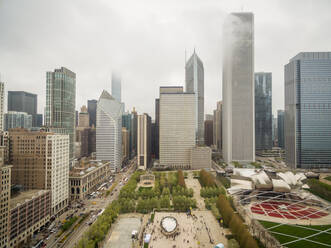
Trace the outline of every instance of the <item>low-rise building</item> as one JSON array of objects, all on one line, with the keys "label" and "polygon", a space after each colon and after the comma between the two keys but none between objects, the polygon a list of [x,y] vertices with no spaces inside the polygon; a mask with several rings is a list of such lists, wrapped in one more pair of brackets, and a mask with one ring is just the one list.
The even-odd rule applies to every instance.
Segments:
[{"label": "low-rise building", "polygon": [[26,243],[28,239],[32,237],[33,233],[38,230],[42,227],[50,220],[51,214],[51,192],[48,190],[30,190],[28,191],[20,192],[17,196],[10,198],[10,219],[9,232],[8,247],[20,247],[22,243]]},{"label": "low-rise building", "polygon": [[86,196],[96,190],[98,186],[105,182],[109,179],[111,175],[111,171],[110,162],[103,161],[91,160],[88,158],[83,158],[77,162],[71,170],[69,174],[70,200],[84,199]]},{"label": "low-rise building", "polygon": [[207,169],[211,168],[212,152],[211,147],[197,146],[191,149],[191,169]]}]

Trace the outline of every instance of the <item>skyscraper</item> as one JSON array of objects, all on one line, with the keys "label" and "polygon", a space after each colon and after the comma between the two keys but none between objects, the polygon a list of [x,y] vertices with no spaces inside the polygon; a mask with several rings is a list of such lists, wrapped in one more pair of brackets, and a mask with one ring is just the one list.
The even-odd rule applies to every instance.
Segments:
[{"label": "skyscraper", "polygon": [[89,126],[89,114],[87,109],[85,105],[84,104],[81,108],[81,110],[78,117],[78,126],[81,127],[88,128]]},{"label": "skyscraper", "polygon": [[24,112],[30,115],[32,115],[32,126],[35,127],[41,127],[42,123],[40,123],[40,116],[38,116],[37,111],[37,95],[35,94],[23,91],[8,91],[8,103],[7,105],[8,111]]},{"label": "skyscraper", "polygon": [[122,162],[122,125],[123,105],[119,102],[106,91],[104,90],[101,95],[98,102],[97,107],[97,116],[96,139],[96,156],[98,160],[110,161],[111,171],[117,171],[121,168]]},{"label": "skyscraper", "polygon": [[62,67],[59,69],[55,69],[54,72],[47,72],[46,89],[46,98],[45,121],[45,125],[54,128],[63,129],[66,134],[69,134],[69,140],[70,144],[69,149],[69,157],[71,161],[74,157],[75,126],[76,115],[75,117],[75,108],[76,86],[76,74],[66,68]]},{"label": "skyscraper", "polygon": [[278,139],[277,121],[277,116],[276,118],[273,114],[272,116],[272,134],[273,146],[276,146],[276,143]]},{"label": "skyscraper", "polygon": [[302,52],[293,57],[285,67],[285,139],[286,161],[287,165],[293,168],[331,168],[331,52]]},{"label": "skyscraper", "polygon": [[195,93],[196,123],[196,144],[204,144],[204,68],[202,62],[194,50],[194,52],[190,59],[187,62],[185,68],[185,72],[186,92],[191,93]]},{"label": "skyscraper", "polygon": [[183,93],[183,87],[160,87],[160,166],[176,168],[190,168],[191,164],[190,160],[191,156],[191,149],[195,147],[196,139],[195,134],[196,136],[196,109],[195,102],[196,98],[194,93]]},{"label": "skyscraper", "polygon": [[211,146],[213,143],[213,120],[205,120],[204,123],[204,137],[205,145],[207,146]]},{"label": "skyscraper", "polygon": [[141,169],[146,170],[146,169],[151,167],[151,119],[149,115],[145,113],[146,114],[138,115],[137,126],[137,154],[138,168]]},{"label": "skyscraper", "polygon": [[132,154],[132,115],[128,112],[127,112],[123,114],[122,119],[122,127],[125,127],[128,132],[129,140],[129,158],[131,158]]},{"label": "skyscraper", "polygon": [[155,100],[155,121],[154,136],[154,140],[155,158],[158,159],[159,159],[159,123],[160,113],[159,98],[158,98],[156,99]]},{"label": "skyscraper", "polygon": [[278,110],[277,113],[277,129],[278,147],[285,149],[285,141],[284,132],[285,134],[284,125],[284,110]]},{"label": "skyscraper", "polygon": [[9,111],[9,112],[4,115],[4,130],[7,131],[8,131],[9,129],[21,127],[19,128],[25,128],[30,129],[32,126],[32,115],[30,115],[24,112]]},{"label": "skyscraper", "polygon": [[214,110],[213,121],[213,143],[215,147],[218,151],[221,151],[222,149],[222,139],[223,141],[222,134],[222,101],[218,101],[216,110]]},{"label": "skyscraper", "polygon": [[255,74],[255,142],[256,150],[272,150],[272,73],[260,72]]},{"label": "skyscraper", "polygon": [[91,128],[94,124],[94,127],[96,127],[96,114],[97,104],[97,100],[88,100],[88,106],[89,120],[89,124]]},{"label": "skyscraper", "polygon": [[4,94],[5,90],[4,87],[4,83],[2,82],[0,82],[0,131],[3,131],[4,129]]},{"label": "skyscraper", "polygon": [[254,103],[254,24],[254,17],[252,13],[233,13],[227,17],[224,26],[224,31],[223,35],[224,39],[223,50],[223,109],[222,113],[223,155],[224,160],[228,163],[232,161],[255,161],[255,127],[254,122],[255,118]]},{"label": "skyscraper", "polygon": [[137,154],[137,113],[134,107],[131,113],[132,119],[131,118],[132,122],[131,127],[132,133],[131,131],[132,139],[132,152],[134,156]]},{"label": "skyscraper", "polygon": [[118,101],[121,102],[121,77],[120,75],[116,73],[112,73],[112,82],[111,87],[112,85],[111,90],[112,91],[111,93],[114,98]]}]

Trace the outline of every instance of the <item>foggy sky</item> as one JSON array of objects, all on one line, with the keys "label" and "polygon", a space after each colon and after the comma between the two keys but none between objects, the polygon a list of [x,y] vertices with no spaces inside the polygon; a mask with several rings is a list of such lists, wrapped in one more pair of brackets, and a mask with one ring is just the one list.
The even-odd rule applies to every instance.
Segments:
[{"label": "foggy sky", "polygon": [[159,86],[172,85],[184,85],[185,49],[188,59],[194,48],[204,64],[205,74],[205,114],[211,114],[216,107],[216,102],[222,98],[221,86],[222,78],[222,27],[225,16],[230,12],[251,11],[255,16],[255,71],[272,72],[273,82],[273,113],[284,107],[284,66],[290,58],[303,51],[330,51],[331,43],[331,0],[252,0],[246,1],[208,0],[54,0],[0,0],[0,65],[1,81],[5,82],[5,90],[22,90],[38,94],[38,111],[43,114],[46,98],[46,72],[64,66],[76,73],[76,106],[77,110],[90,99],[98,99],[103,89],[111,91],[111,70],[120,71],[122,78],[122,100],[128,110],[135,106],[139,113],[148,112],[154,120],[154,101],[159,93]]}]

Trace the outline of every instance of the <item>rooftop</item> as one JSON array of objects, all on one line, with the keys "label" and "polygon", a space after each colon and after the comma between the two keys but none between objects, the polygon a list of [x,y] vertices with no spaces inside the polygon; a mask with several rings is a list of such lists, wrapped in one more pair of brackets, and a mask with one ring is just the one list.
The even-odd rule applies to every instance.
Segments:
[{"label": "rooftop", "polygon": [[111,162],[106,161],[92,160],[88,158],[83,158],[79,161],[77,161],[75,165],[71,168],[69,173],[69,177],[80,177],[84,176],[102,166],[106,164],[108,164]]},{"label": "rooftop", "polygon": [[24,191],[20,192],[17,196],[12,197],[10,200],[10,207],[11,209],[16,207],[18,203],[19,204],[22,204],[28,200],[30,200],[35,196],[39,196],[47,192],[48,192],[48,190],[44,190],[34,189],[36,190],[32,190]]}]

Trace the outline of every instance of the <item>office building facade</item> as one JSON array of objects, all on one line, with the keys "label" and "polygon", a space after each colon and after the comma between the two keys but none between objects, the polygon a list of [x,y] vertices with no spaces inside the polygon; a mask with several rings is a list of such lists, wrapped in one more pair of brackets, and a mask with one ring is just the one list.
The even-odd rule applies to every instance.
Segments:
[{"label": "office building facade", "polygon": [[154,134],[155,142],[154,140],[155,158],[158,159],[159,159],[159,121],[160,115],[159,98],[155,99],[155,123]]},{"label": "office building facade", "polygon": [[24,112],[9,111],[9,112],[4,115],[4,130],[7,131],[10,129],[15,128],[24,128],[31,129],[32,127],[32,115],[30,115]]},{"label": "office building facade", "polygon": [[271,150],[273,145],[272,144],[272,73],[266,72],[259,72],[255,74],[255,144],[256,150]]},{"label": "office building facade", "polygon": [[130,150],[129,152],[130,142],[130,138],[129,131],[124,127],[122,127],[122,160],[124,163],[129,160]]},{"label": "office building facade", "polygon": [[75,109],[76,87],[76,74],[66,68],[62,67],[59,69],[55,69],[54,72],[47,72],[46,77],[46,97],[45,120],[45,125],[49,127],[56,128],[60,128],[66,131],[64,132],[69,135],[70,146],[70,150],[69,154],[70,160],[73,160],[74,156],[75,129],[76,123]]},{"label": "office building facade", "polygon": [[4,131],[4,98],[5,90],[4,83],[2,82],[0,82],[0,131]]},{"label": "office building facade", "polygon": [[196,145],[196,109],[195,102],[196,98],[194,93],[183,93],[183,87],[160,87],[160,146],[159,150],[160,154],[160,166],[174,168],[190,168],[191,164],[190,162],[191,150]]},{"label": "office building facade", "polygon": [[136,111],[134,107],[131,113],[132,119],[131,129],[133,131],[131,132],[132,138],[132,153],[134,157],[137,153],[137,122],[138,116]]},{"label": "office building facade", "polygon": [[283,150],[285,147],[285,134],[284,121],[285,123],[284,116],[284,110],[278,110],[277,113],[277,131],[278,147],[282,148]]},{"label": "office building facade", "polygon": [[223,89],[222,134],[223,142],[222,146],[223,157],[226,163],[234,161],[255,161],[255,131],[254,90],[255,92],[254,83],[254,17],[252,13],[233,13],[227,17],[224,26],[224,31],[223,35],[224,39],[223,48]]},{"label": "office building facade", "polygon": [[[1,161],[0,166],[0,182],[1,180],[0,189],[0,203],[1,201],[0,208],[0,247],[8,247],[7,245],[10,240],[9,239],[8,230],[9,232],[10,214],[10,200],[11,194],[10,196],[11,190],[11,166],[5,165]],[[3,156],[3,149],[2,151],[2,158]]]},{"label": "office building facade", "polygon": [[89,123],[90,127],[96,127],[96,116],[97,104],[97,100],[88,100],[88,109],[89,119]]},{"label": "office building facade", "polygon": [[122,119],[122,127],[125,127],[128,132],[129,138],[129,158],[133,157],[132,156],[132,151],[133,147],[132,140],[132,117],[131,113],[127,112],[123,114]]},{"label": "office building facade", "polygon": [[69,138],[67,134],[59,134],[43,131],[38,132],[36,131],[32,132],[24,129],[14,129],[9,133],[10,145],[9,163],[13,165],[12,170],[12,184],[18,185],[22,185],[23,189],[27,190],[32,189],[43,189],[51,191],[51,209],[52,215],[56,215],[61,214],[68,205],[69,160]]},{"label": "office building facade", "polygon": [[213,143],[216,150],[220,152],[222,149],[222,101],[218,101],[217,103],[217,107],[214,111],[213,120]]},{"label": "office building facade", "polygon": [[199,58],[194,50],[193,54],[187,62],[185,67],[185,71],[186,93],[195,93],[196,121],[196,134],[197,144],[204,144],[204,69],[203,64],[200,58]]},{"label": "office building facade", "polygon": [[213,145],[213,120],[205,120],[204,123],[204,141],[206,146],[210,146]]},{"label": "office building facade", "polygon": [[111,90],[111,95],[119,102],[121,102],[121,76],[117,73],[112,73]]},{"label": "office building facade", "polygon": [[148,114],[144,113],[146,114],[138,115],[137,126],[137,156],[138,168],[144,170],[151,167],[151,118]]},{"label": "office building facade", "polygon": [[119,102],[106,91],[104,90],[101,95],[98,102],[97,107],[97,116],[96,139],[96,156],[98,160],[109,161],[112,171],[117,171],[121,169],[122,163],[122,125],[123,105]]},{"label": "office building facade", "polygon": [[331,72],[331,52],[303,52],[290,59],[289,63],[285,65],[285,119],[284,117],[286,164],[292,168],[301,168],[305,169],[318,168],[331,168]]}]

